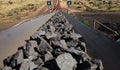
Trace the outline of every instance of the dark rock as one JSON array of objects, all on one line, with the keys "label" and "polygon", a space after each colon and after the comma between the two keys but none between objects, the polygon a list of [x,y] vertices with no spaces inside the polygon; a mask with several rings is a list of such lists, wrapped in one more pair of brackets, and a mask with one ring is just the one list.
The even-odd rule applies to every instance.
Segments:
[{"label": "dark rock", "polygon": [[54,59],[46,62],[44,62],[46,63],[42,66],[45,67],[51,70],[60,70],[60,69],[57,64],[55,60]]},{"label": "dark rock", "polygon": [[24,51],[20,50],[18,52],[11,56],[10,56],[4,60],[4,65],[6,66],[7,65],[8,66],[15,67],[23,62],[23,52]]},{"label": "dark rock", "polygon": [[33,34],[30,38],[32,39],[35,39],[39,37],[38,33]]},{"label": "dark rock", "polygon": [[45,35],[47,39],[49,39],[57,36],[58,35],[51,31],[48,31]]},{"label": "dark rock", "polygon": [[33,60],[36,66],[37,64],[39,66],[44,64],[43,60],[40,58],[36,58],[38,59]]},{"label": "dark rock", "polygon": [[82,60],[85,61],[89,61],[93,59],[89,56],[87,55],[89,54],[85,53],[82,55]]},{"label": "dark rock", "polygon": [[70,38],[71,34],[70,36],[70,32],[65,31],[62,35],[62,39],[67,40],[65,41],[69,41],[69,38],[71,40],[73,38]]},{"label": "dark rock", "polygon": [[76,46],[80,43],[76,40],[70,39],[72,40],[66,41],[68,47],[75,47],[73,48],[78,47]]},{"label": "dark rock", "polygon": [[38,66],[34,64],[35,63],[30,61],[30,66],[29,70],[33,70]]},{"label": "dark rock", "polygon": [[12,58],[12,56],[11,56],[7,57],[7,58],[3,60],[4,66],[11,66],[11,63],[10,62]]},{"label": "dark rock", "polygon": [[90,63],[87,61],[84,62],[80,64],[78,62],[77,69],[75,70],[90,70]]},{"label": "dark rock", "polygon": [[53,32],[55,32],[56,29],[55,28],[52,24],[49,24],[50,29],[49,30]]},{"label": "dark rock", "polygon": [[55,46],[56,46],[56,48],[68,49],[67,45],[65,41],[66,40],[61,40],[53,39],[55,40],[51,40],[52,45]]},{"label": "dark rock", "polygon": [[30,66],[30,63],[28,59],[25,59],[23,63],[21,65],[19,70],[29,70]]},{"label": "dark rock", "polygon": [[45,67],[38,67],[33,70],[51,70]]},{"label": "dark rock", "polygon": [[5,67],[2,68],[2,70],[103,70],[103,66],[101,60],[98,60],[94,59],[94,60],[89,56],[88,56],[85,42],[83,37],[79,34],[75,33],[74,29],[73,31],[73,26],[68,22],[64,15],[63,16],[61,12],[57,13],[50,19],[41,27],[37,30],[35,34],[30,37],[30,40],[26,40],[26,43],[24,47],[20,47],[18,48],[18,52],[11,56],[10,56],[3,61]]},{"label": "dark rock", "polygon": [[73,31],[73,26],[70,24],[69,23],[67,20],[65,26],[65,31]]},{"label": "dark rock", "polygon": [[53,56],[48,50],[46,54],[45,53],[44,61],[46,62],[53,59]]},{"label": "dark rock", "polygon": [[63,54],[62,54],[57,57],[56,61],[58,65],[61,70],[73,70],[77,63],[75,59],[73,58],[71,54],[67,53]]},{"label": "dark rock", "polygon": [[4,67],[0,69],[1,70],[12,70],[12,68],[7,66]]},{"label": "dark rock", "polygon": [[72,47],[72,48],[67,49],[66,51],[67,51],[72,54],[72,55],[76,60],[77,62],[81,63],[85,61],[89,61],[93,59],[92,58],[88,56],[85,52],[77,50]]},{"label": "dark rock", "polygon": [[85,53],[82,51],[77,50],[72,47],[66,50],[69,51],[67,52],[73,53],[77,55],[83,55]]},{"label": "dark rock", "polygon": [[58,22],[59,22],[59,17],[57,16],[53,16],[55,17],[51,18],[51,20],[54,24]]},{"label": "dark rock", "polygon": [[81,50],[87,53],[86,45],[85,42],[80,42],[82,43],[78,43],[80,44],[76,46],[80,47]]},{"label": "dark rock", "polygon": [[44,67],[43,66],[41,70],[51,70],[49,69]]},{"label": "dark rock", "polygon": [[79,63],[76,70],[97,70],[97,66],[98,67],[96,64],[92,64],[90,61],[86,61],[84,62],[80,64]]},{"label": "dark rock", "polygon": [[36,33],[38,33],[38,37],[43,36],[41,35],[45,35],[45,31],[41,30]]},{"label": "dark rock", "polygon": [[73,32],[71,32],[71,37],[73,40],[77,40],[82,37],[80,34],[77,34]]},{"label": "dark rock", "polygon": [[39,38],[41,39],[39,46],[37,46],[37,50],[41,53],[48,52],[46,51],[52,52],[53,50],[49,43],[46,43],[48,42],[43,39],[43,38]]},{"label": "dark rock", "polygon": [[32,47],[34,47],[38,46],[36,41],[32,40],[28,41],[30,42]]},{"label": "dark rock", "polygon": [[31,47],[35,47],[38,46],[37,41],[33,40],[26,40],[26,47],[33,46]]},{"label": "dark rock", "polygon": [[23,52],[24,51],[20,50],[16,53],[18,53],[18,57],[16,58],[17,62],[17,65],[22,63],[24,59],[23,58]]},{"label": "dark rock", "polygon": [[56,37],[58,35],[54,33],[55,31],[55,27],[51,24],[50,24],[46,26],[47,28],[46,30],[45,28],[46,34],[45,35],[47,39],[49,39],[53,37]]},{"label": "dark rock", "polygon": [[52,40],[54,39],[51,40],[51,45],[52,45],[54,49],[59,48],[60,48],[60,41],[56,39]]},{"label": "dark rock", "polygon": [[64,49],[68,49],[67,45],[65,41],[66,40],[60,40],[61,45],[59,46]]},{"label": "dark rock", "polygon": [[64,24],[56,23],[55,26],[57,32],[60,32],[60,30],[65,28],[65,25]]},{"label": "dark rock", "polygon": [[104,68],[101,60],[95,60],[97,59],[93,60],[92,59],[92,63],[97,65],[97,70],[103,70]]},{"label": "dark rock", "polygon": [[64,53],[66,51],[64,51],[59,48],[57,49],[52,53],[54,57],[58,57],[57,56]]},{"label": "dark rock", "polygon": [[16,66],[16,62],[15,55],[13,55],[13,57],[9,60],[11,61],[7,63],[12,67],[15,67]]},{"label": "dark rock", "polygon": [[26,55],[29,56],[27,57],[31,59],[31,60],[36,58],[38,54],[35,52],[34,47],[38,46],[37,45],[37,42],[35,41],[31,41],[31,39],[28,43],[27,41],[26,48]]}]

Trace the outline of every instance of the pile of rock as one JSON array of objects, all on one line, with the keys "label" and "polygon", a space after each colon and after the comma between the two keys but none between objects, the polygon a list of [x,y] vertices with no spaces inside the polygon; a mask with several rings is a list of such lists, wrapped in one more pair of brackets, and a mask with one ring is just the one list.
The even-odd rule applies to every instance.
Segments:
[{"label": "pile of rock", "polygon": [[83,37],[79,34],[75,33],[74,29],[73,31],[73,26],[70,24],[69,23],[63,15],[59,12],[60,13],[57,13],[48,21],[43,26],[39,28],[35,34],[31,36],[29,40],[26,40],[26,45],[18,48],[18,52],[17,52],[11,56],[10,56],[3,61],[4,63],[4,67],[1,69],[4,70],[103,70],[103,68],[101,60],[99,60],[93,59],[87,55],[86,46],[84,42]]}]

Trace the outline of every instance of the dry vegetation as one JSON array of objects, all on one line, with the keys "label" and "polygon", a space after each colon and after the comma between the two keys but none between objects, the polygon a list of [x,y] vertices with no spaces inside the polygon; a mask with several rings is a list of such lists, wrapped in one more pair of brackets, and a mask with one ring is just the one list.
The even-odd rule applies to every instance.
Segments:
[{"label": "dry vegetation", "polygon": [[72,5],[71,8],[77,8],[75,9],[85,10],[90,11],[86,9],[88,9],[100,11],[120,11],[120,0],[74,0]]},{"label": "dry vegetation", "polygon": [[20,21],[24,18],[31,16],[31,14],[32,14],[45,3],[45,0],[0,0],[0,30],[3,29],[4,26],[9,26],[10,23],[14,23]]}]

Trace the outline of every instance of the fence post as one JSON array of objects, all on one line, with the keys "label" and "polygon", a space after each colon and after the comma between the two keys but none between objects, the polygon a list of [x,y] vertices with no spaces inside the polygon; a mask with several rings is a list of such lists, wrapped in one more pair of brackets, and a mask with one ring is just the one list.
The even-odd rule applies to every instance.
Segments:
[{"label": "fence post", "polygon": [[93,23],[94,21],[94,31],[96,28],[96,23],[94,19]]}]

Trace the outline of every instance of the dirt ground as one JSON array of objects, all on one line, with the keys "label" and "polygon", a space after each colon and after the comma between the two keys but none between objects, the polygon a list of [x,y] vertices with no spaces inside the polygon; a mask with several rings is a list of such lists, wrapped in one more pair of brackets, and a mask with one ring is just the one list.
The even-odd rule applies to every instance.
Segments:
[{"label": "dirt ground", "polygon": [[[31,12],[33,11],[29,12],[30,15],[23,17],[21,17],[21,19],[13,22],[11,23],[4,24],[4,23],[0,25],[0,31],[7,29],[19,23],[21,23],[25,21],[38,16],[46,14],[43,12],[43,8],[45,12],[46,7],[45,9],[46,4],[45,6],[45,4],[43,5],[35,11]],[[41,13],[41,11],[42,11],[42,12]]]}]

